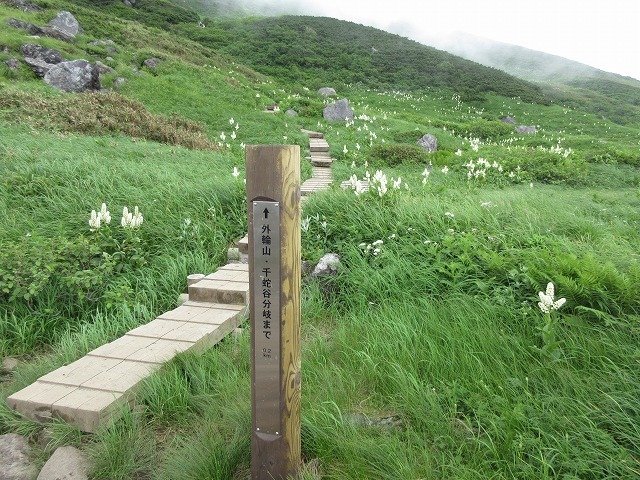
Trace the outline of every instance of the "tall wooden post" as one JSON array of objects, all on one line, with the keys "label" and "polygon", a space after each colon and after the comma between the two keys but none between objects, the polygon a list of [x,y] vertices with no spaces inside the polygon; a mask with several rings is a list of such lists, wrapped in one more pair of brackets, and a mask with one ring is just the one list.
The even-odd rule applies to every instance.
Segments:
[{"label": "tall wooden post", "polygon": [[300,279],[301,275],[300,202],[300,146],[247,146],[246,151],[249,251],[252,375],[252,480],[283,479],[297,474],[300,463],[300,386],[301,382],[300,337]]}]

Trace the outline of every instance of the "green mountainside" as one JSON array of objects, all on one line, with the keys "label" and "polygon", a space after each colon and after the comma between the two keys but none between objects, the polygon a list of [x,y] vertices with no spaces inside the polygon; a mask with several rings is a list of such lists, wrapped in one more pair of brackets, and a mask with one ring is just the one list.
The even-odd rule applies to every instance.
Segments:
[{"label": "green mountainside", "polygon": [[[330,19],[307,17],[245,18],[236,10],[203,17],[181,1],[123,0],[34,0],[42,10],[23,11],[24,0],[0,0],[0,381],[0,436],[16,434],[29,440],[29,465],[39,469],[59,446],[75,446],[89,460],[90,479],[220,480],[249,478],[251,467],[251,322],[199,354],[184,352],[162,365],[137,388],[124,392],[121,418],[92,433],[82,432],[64,418],[22,417],[7,404],[6,397],[175,308],[191,274],[210,274],[239,253],[229,248],[247,233],[246,152],[247,145],[295,145],[300,147],[301,181],[317,175],[306,130],[321,132],[329,146],[331,186],[300,201],[301,258],[311,266],[329,251],[341,257],[337,275],[301,281],[301,479],[595,479],[637,480],[640,451],[640,129],[633,110],[621,110],[618,124],[600,111],[604,102],[632,107],[633,82],[606,84],[554,85],[559,93],[576,96],[575,103],[559,103],[548,88],[379,30]],[[79,60],[100,78],[87,92],[72,93],[52,88],[30,68],[27,53],[40,48],[55,49],[64,61]],[[67,39],[32,34],[26,24],[42,29],[64,9],[72,13],[84,30]],[[351,104],[354,119],[327,120],[322,113],[328,104],[345,97]],[[136,226],[120,221],[126,207],[144,216]],[[438,147],[429,153],[417,143],[424,138]],[[337,96],[327,97],[316,89],[334,86]],[[202,0],[201,5],[238,5]]]}]

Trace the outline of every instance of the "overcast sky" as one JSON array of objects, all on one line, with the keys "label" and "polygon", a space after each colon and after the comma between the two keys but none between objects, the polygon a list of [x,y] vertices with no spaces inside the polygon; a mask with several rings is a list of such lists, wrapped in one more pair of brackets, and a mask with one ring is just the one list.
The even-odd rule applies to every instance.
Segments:
[{"label": "overcast sky", "polygon": [[397,0],[389,1],[355,0],[252,0],[257,3],[294,8],[300,13],[333,17],[380,28],[426,43],[430,35],[460,31],[557,55],[608,71],[640,79],[640,0],[436,0]]}]

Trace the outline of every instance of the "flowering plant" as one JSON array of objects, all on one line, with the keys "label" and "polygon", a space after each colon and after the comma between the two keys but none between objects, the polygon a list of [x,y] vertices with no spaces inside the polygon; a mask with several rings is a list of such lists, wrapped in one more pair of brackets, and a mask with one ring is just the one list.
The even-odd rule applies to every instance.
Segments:
[{"label": "flowering plant", "polygon": [[544,325],[539,328],[542,342],[542,347],[538,348],[546,361],[558,359],[560,354],[559,346],[561,342],[557,338],[557,330],[558,320],[554,314],[554,312],[561,308],[565,303],[567,299],[563,298],[555,300],[555,291],[553,283],[549,282],[545,292],[539,291],[538,295],[540,299],[538,306],[544,315],[545,321]]}]

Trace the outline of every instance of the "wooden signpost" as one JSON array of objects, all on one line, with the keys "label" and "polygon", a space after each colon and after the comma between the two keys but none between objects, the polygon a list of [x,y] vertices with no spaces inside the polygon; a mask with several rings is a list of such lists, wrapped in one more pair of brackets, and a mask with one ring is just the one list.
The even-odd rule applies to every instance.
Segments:
[{"label": "wooden signpost", "polygon": [[300,368],[300,285],[301,263],[300,226],[300,146],[263,146],[246,146],[246,166],[248,214],[252,374],[252,479],[284,479],[297,474],[300,464]]}]

